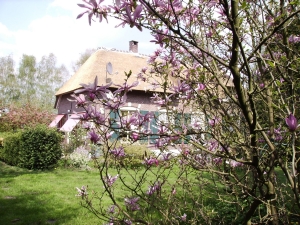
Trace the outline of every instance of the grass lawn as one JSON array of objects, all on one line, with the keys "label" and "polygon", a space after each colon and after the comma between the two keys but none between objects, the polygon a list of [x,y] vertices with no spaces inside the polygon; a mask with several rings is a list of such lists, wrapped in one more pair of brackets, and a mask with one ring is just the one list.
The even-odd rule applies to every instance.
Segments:
[{"label": "grass lawn", "polygon": [[[97,169],[93,168],[89,171],[77,169],[69,169],[59,168],[48,171],[33,171],[9,166],[0,161],[0,225],[45,225],[49,224],[70,225],[83,225],[104,224],[98,218],[80,204],[80,198],[75,196],[77,193],[76,187],[80,187],[87,184],[89,193],[93,191],[100,192],[103,190]],[[161,178],[168,174],[168,180],[164,187],[165,192],[171,191],[171,186],[177,182],[181,182],[184,189],[177,189],[177,193],[187,194],[194,191],[199,194],[192,196],[191,202],[202,202],[207,210],[214,212],[219,212],[215,215],[230,219],[235,216],[234,207],[229,204],[222,202],[217,203],[216,196],[211,194],[217,188],[220,194],[225,187],[217,183],[213,183],[207,175],[203,173],[202,185],[199,186],[196,175],[192,172],[188,172],[186,175],[182,174],[179,179],[177,176],[179,167],[174,167],[166,170],[155,166],[152,171],[159,174]],[[120,197],[115,196],[118,201],[124,202],[124,197],[127,193],[118,181],[115,186],[117,193]],[[129,186],[134,185],[133,178],[125,174],[121,175]],[[153,181],[155,177],[149,172],[146,177],[148,181]],[[106,207],[112,204],[108,201],[102,198],[101,203]],[[139,177],[144,169],[136,173],[130,169],[129,172]],[[110,171],[112,177],[118,173],[116,170],[111,168]],[[147,190],[148,186],[146,182],[140,189]],[[189,181],[190,186],[183,185],[186,179]],[[193,206],[188,204],[185,209],[187,209]],[[205,189],[200,192],[200,186]]]},{"label": "grass lawn", "polygon": [[53,224],[84,225],[103,224],[94,215],[80,205],[80,199],[74,196],[78,193],[75,188],[88,184],[91,189],[101,189],[98,172],[95,168],[90,171],[81,170],[59,169],[48,171],[32,171],[15,167],[6,166],[3,162],[0,162],[0,225],[7,225],[11,224],[22,225],[34,225]]},{"label": "grass lawn", "polygon": [[[64,224],[73,225],[83,225],[104,224],[98,218],[80,204],[80,198],[75,196],[77,193],[76,187],[80,187],[83,185],[88,185],[89,193],[93,191],[101,192],[102,188],[98,170],[93,168],[89,171],[77,169],[69,169],[59,168],[49,171],[33,171],[9,166],[0,161],[0,186],[1,190],[0,197],[0,225],[7,225],[11,224],[22,225]],[[117,200],[124,202],[123,198],[128,192],[121,187],[120,183],[115,185],[118,195]],[[172,171],[168,181],[169,185],[177,181],[176,175]],[[133,178],[128,175],[124,177],[128,185],[133,185]],[[102,204],[108,207],[111,203],[102,199]],[[118,173],[115,169],[110,169],[110,173],[114,176]],[[154,178],[151,173],[147,175],[147,180],[151,180]],[[140,176],[143,170],[136,173],[132,171],[136,176]],[[142,190],[148,190],[148,185],[144,184]],[[163,169],[160,176],[167,172]],[[155,167],[154,171],[160,170]],[[171,189],[171,185],[167,189]]]}]

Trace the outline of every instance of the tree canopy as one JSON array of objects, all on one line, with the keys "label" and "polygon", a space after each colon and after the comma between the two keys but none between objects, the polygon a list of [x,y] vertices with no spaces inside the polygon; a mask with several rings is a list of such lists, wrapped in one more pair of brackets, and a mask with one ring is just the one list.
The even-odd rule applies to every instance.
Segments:
[{"label": "tree canopy", "polygon": [[54,105],[55,91],[69,78],[69,73],[64,65],[57,66],[57,60],[54,54],[51,53],[47,56],[43,56],[38,63],[34,56],[24,54],[21,59],[17,70],[12,56],[0,57],[0,89],[1,87],[0,99],[2,99],[2,104],[7,106],[12,104],[19,105],[30,103],[30,105],[35,105],[45,109],[52,110]]},{"label": "tree canopy", "polygon": [[[97,127],[88,132],[92,143],[102,142],[108,150],[104,155],[104,163],[99,164],[100,177],[104,187],[103,194],[98,195],[99,199],[106,195],[111,199],[112,205],[111,209],[95,209],[84,187],[79,194],[86,200],[86,206],[102,219],[114,224],[130,224],[134,223],[151,224],[252,224],[286,224],[300,220],[300,203],[299,199],[300,181],[300,158],[298,133],[299,103],[299,48],[300,37],[297,29],[299,18],[299,1],[285,1],[203,0],[197,1],[157,0],[124,0],[111,2],[90,0],[78,5],[85,10],[77,18],[87,14],[89,25],[95,20],[102,22],[118,19],[121,27],[128,26],[142,30],[149,29],[158,48],[149,59],[151,70],[142,70],[138,77],[142,82],[153,76],[166,92],[152,96],[153,102],[167,111],[167,116],[175,116],[176,122],[172,123],[172,119],[157,122],[159,134],[143,129],[151,116],[160,119],[156,114],[146,114],[136,113],[129,120],[137,129],[133,130],[128,126],[129,122],[120,115],[120,121],[113,121],[109,117],[100,119],[88,106],[84,120],[94,120]],[[145,156],[145,169],[141,174],[118,165],[118,176],[110,176],[109,158],[112,154],[118,161],[123,155],[117,154],[121,150],[109,142],[108,137],[111,132],[128,132],[132,142],[137,142],[147,136],[155,136],[155,147],[161,151],[160,157]],[[116,113],[120,105],[124,103],[126,94],[133,85],[126,84],[113,93],[104,87],[97,89],[83,87],[95,97],[87,101],[81,97],[79,104],[83,106],[92,104],[96,100]],[[204,191],[207,185],[220,206],[215,213],[208,201],[203,200]],[[114,187],[118,182],[130,193],[121,204],[117,199]],[[170,162],[167,150],[169,146],[177,149],[181,154]],[[163,166],[153,168],[158,164],[167,165],[174,170],[168,170]],[[234,212],[234,216],[226,221],[226,216]],[[191,114],[189,121],[184,118],[187,113]],[[131,177],[134,181],[127,182],[125,177]],[[177,83],[172,83],[170,78],[175,78]],[[188,174],[194,174],[193,179]]]}]

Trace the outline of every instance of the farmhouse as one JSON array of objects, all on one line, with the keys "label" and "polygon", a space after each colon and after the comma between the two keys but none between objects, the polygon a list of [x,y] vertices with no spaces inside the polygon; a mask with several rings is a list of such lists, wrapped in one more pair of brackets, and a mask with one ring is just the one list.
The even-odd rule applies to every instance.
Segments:
[{"label": "farmhouse", "polygon": [[[132,73],[127,82],[130,85],[138,80],[138,74],[140,74],[142,69],[147,67],[147,61],[149,60],[149,56],[143,55],[138,53],[138,42],[134,41],[129,41],[129,51],[120,51],[113,49],[109,50],[101,48],[91,55],[90,57],[80,68],[56,93],[55,107],[59,113],[49,126],[52,127],[56,127],[61,131],[67,133],[72,131],[79,122],[76,115],[86,111],[82,108],[76,106],[76,102],[69,100],[74,98],[70,95],[74,94],[74,91],[82,88],[81,84],[86,84],[93,83],[96,76],[98,80],[98,86],[105,85],[112,83],[110,89],[113,91],[117,89],[117,85],[122,85],[125,81],[126,76],[125,73]],[[150,111],[156,113],[160,120],[168,120],[165,110],[159,107],[150,100],[154,92],[163,92],[162,88],[153,88],[157,81],[153,78],[147,77],[147,82],[140,81],[138,85],[133,88],[127,95],[127,105],[122,107],[120,110],[122,115],[137,111],[138,111],[142,114],[145,114]],[[99,104],[99,109],[104,115],[117,116]],[[148,129],[151,129],[155,134],[157,129],[156,125],[156,121],[153,120],[149,125]],[[200,125],[205,126],[204,121],[206,118],[200,118],[203,123]],[[170,79],[171,84],[172,83],[178,82],[174,80]],[[199,118],[192,118],[189,119],[192,121]],[[229,81],[226,86],[231,85]]]},{"label": "farmhouse", "polygon": [[[90,57],[80,68],[56,93],[55,107],[59,113],[49,126],[52,127],[56,127],[63,132],[70,132],[76,125],[79,121],[74,115],[85,111],[83,108],[77,107],[75,102],[68,99],[73,99],[72,94],[83,86],[79,85],[93,83],[97,75],[98,81],[98,86],[106,85],[112,82],[110,89],[113,91],[117,88],[116,85],[122,85],[125,81],[126,76],[125,71],[127,74],[131,71],[132,74],[128,80],[129,85],[137,81],[137,76],[141,71],[141,69],[146,68],[149,57],[138,53],[138,42],[134,41],[129,41],[129,51],[108,50],[103,48],[99,49],[94,53]],[[158,111],[157,105],[152,102],[150,98],[153,96],[153,85],[150,80],[147,82],[141,82],[127,94],[127,105],[120,109],[123,111],[140,111],[141,113],[151,111]],[[104,107],[99,109],[105,114],[109,113]],[[163,91],[157,88],[155,91]]]}]

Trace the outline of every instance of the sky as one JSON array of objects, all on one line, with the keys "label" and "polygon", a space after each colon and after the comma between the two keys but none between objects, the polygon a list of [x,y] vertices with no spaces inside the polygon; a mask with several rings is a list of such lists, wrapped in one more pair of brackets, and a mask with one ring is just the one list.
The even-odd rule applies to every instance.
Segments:
[{"label": "sky", "polygon": [[76,19],[77,15],[85,10],[76,5],[83,2],[80,0],[0,0],[0,57],[11,55],[15,60],[16,64],[18,64],[23,54],[34,55],[38,61],[45,55],[52,53],[57,57],[58,65],[63,64],[67,67],[70,73],[72,73],[72,65],[86,49],[96,49],[99,47],[104,47],[108,49],[129,50],[129,41],[134,40],[139,42],[139,53],[150,54],[158,47],[149,41],[153,39],[148,31],[141,32],[135,28],[131,28],[128,26],[115,28],[116,25],[120,24],[120,21],[112,20],[107,23],[92,22],[90,27],[88,23],[87,14],[80,19]]}]

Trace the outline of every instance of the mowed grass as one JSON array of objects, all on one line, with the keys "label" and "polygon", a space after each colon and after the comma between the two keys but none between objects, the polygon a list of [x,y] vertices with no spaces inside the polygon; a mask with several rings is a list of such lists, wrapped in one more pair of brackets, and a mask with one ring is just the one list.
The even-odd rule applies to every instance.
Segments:
[{"label": "mowed grass", "polygon": [[[0,225],[7,225],[11,224],[22,225],[41,225],[45,224],[74,225],[83,225],[104,224],[98,218],[80,204],[80,197],[76,197],[77,192],[76,187],[80,187],[83,185],[88,185],[88,191],[90,194],[94,191],[99,192],[103,191],[103,186],[101,183],[98,169],[92,167],[90,171],[79,169],[71,169],[59,168],[47,171],[33,171],[9,166],[0,161]],[[165,170],[159,167],[153,167],[155,173],[159,171],[161,177],[173,171],[169,175],[168,184],[166,184],[167,191],[171,191],[171,186],[179,179],[176,175],[178,168]],[[131,194],[118,181],[114,186],[118,192],[116,198],[122,205],[124,202],[124,196]],[[139,170],[128,170],[129,173],[134,174],[133,177],[124,174],[119,176],[124,177],[126,183],[130,186],[134,185],[133,178],[136,175],[138,179],[145,169]],[[155,177],[152,172],[149,172],[146,177],[148,181],[143,185],[142,190],[147,191],[149,182],[154,182]],[[109,207],[111,203],[108,198],[103,198],[100,205]],[[118,171],[110,167],[109,171],[112,176],[117,175]],[[177,192],[181,191],[178,188]]]},{"label": "mowed grass", "polygon": [[[0,161],[0,225],[45,225],[49,224],[70,225],[84,225],[105,224],[100,220],[96,216],[80,204],[82,198],[74,196],[77,194],[76,186],[80,188],[83,185],[88,185],[88,191],[91,196],[93,191],[100,193],[104,190],[101,182],[98,169],[94,168],[88,170],[69,168],[61,168],[45,171],[33,171],[9,166]],[[157,178],[160,180],[167,175],[168,179],[164,185],[163,192],[168,195],[171,191],[174,184],[179,184],[183,189],[176,188],[176,193],[181,196],[187,196],[186,200],[185,210],[192,212],[194,205],[192,203],[201,202],[208,212],[217,212],[212,217],[218,215],[222,217],[229,216],[233,213],[231,217],[234,218],[235,212],[233,206],[227,212],[222,206],[231,206],[224,203],[218,206],[217,195],[211,194],[216,192],[224,194],[224,186],[217,182],[213,182],[208,173],[203,173],[201,177],[192,170],[188,170],[183,173],[180,172],[180,167],[162,167],[158,166],[149,170],[145,177],[146,181],[140,189],[146,192],[149,186],[149,182],[153,184]],[[145,170],[145,167],[138,170],[133,170],[129,169],[125,174],[118,174],[124,179],[126,184],[133,187],[135,185],[134,176],[138,181]],[[119,179],[114,185],[116,192],[115,198],[122,204],[124,204],[124,197],[131,194],[122,185]],[[101,204],[105,209],[112,204],[108,198],[101,198]],[[115,169],[110,167],[109,171],[110,175],[115,176],[119,172]],[[169,207],[168,202],[161,201],[162,207]],[[153,219],[158,216],[155,211],[150,210],[153,214]],[[100,203],[96,200],[92,203],[96,207]],[[154,176],[159,173],[159,177]]]},{"label": "mowed grass", "polygon": [[0,225],[7,225],[11,224],[22,225],[65,224],[71,225],[102,224],[95,216],[86,209],[80,205],[80,198],[76,197],[77,192],[75,188],[84,185],[89,185],[89,189],[97,190],[101,187],[98,170],[94,169],[90,171],[80,170],[60,169],[56,169],[49,171],[32,171],[15,167],[6,166],[3,162],[0,162]]},{"label": "mowed grass", "polygon": [[[80,204],[82,198],[74,196],[77,194],[76,186],[80,188],[83,185],[88,185],[88,191],[90,195],[94,191],[99,193],[103,191],[103,186],[101,183],[98,169],[92,168],[89,170],[69,168],[59,168],[47,171],[33,171],[16,167],[9,166],[0,161],[0,225],[7,225],[11,224],[22,225],[42,225],[46,224],[73,225],[83,225],[104,224],[96,216]],[[124,189],[119,180],[114,186],[118,192],[116,198],[122,205],[124,202],[124,196],[131,194]],[[132,177],[125,173],[124,178],[126,183],[130,186],[134,185],[133,178],[135,176],[139,177],[143,173],[144,169],[136,171],[130,170],[128,172],[135,175]],[[101,206],[110,206],[112,202],[107,198],[102,198]],[[174,183],[177,179],[174,173],[169,178],[170,183]],[[155,177],[151,172],[147,176],[148,181],[154,181]],[[113,177],[118,173],[116,169],[110,168],[109,171]],[[146,184],[141,188],[146,191],[149,186]],[[157,171],[160,167],[155,167],[153,171]],[[167,171],[161,171],[162,175]],[[97,204],[97,200],[93,203]]]}]

